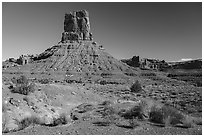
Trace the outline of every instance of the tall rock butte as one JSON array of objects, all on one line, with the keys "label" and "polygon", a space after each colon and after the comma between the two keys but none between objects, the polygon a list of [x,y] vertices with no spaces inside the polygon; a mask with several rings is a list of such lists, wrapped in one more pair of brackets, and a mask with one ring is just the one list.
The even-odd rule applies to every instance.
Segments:
[{"label": "tall rock butte", "polygon": [[68,15],[67,13],[65,14],[64,25],[64,32],[62,33],[62,37],[61,42],[73,41],[78,40],[92,40],[92,33],[90,33],[90,27],[89,14],[86,10],[83,10],[79,11],[75,11],[71,13],[71,11]]},{"label": "tall rock butte", "polygon": [[100,74],[105,72],[112,73],[125,73],[134,71],[129,66],[122,62],[116,59],[106,52],[102,45],[100,45],[92,40],[92,35],[90,32],[90,25],[88,12],[85,10],[77,11],[69,14],[65,14],[64,25],[64,32],[62,33],[62,37],[61,41],[57,44],[47,49],[40,54],[31,58],[27,64],[23,64],[20,68],[24,69],[31,69],[28,71],[36,72],[57,71],[70,73],[69,72],[79,73]]}]

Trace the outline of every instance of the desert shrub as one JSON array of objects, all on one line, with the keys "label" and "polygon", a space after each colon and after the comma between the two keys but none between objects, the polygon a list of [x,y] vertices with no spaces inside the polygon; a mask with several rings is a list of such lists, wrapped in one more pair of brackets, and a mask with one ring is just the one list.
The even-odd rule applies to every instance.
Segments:
[{"label": "desert shrub", "polygon": [[108,83],[104,80],[102,80],[98,83],[101,85],[106,85]]},{"label": "desert shrub", "polygon": [[[45,124],[41,122],[40,119],[34,116],[30,117],[28,117],[23,119],[23,120],[20,121],[16,120],[17,123],[19,127],[19,130],[21,130],[25,128],[30,126],[31,125],[43,125]],[[49,125],[46,126],[52,126],[63,125],[68,123],[66,116],[63,112],[58,118],[53,118],[53,123]]]},{"label": "desert shrub", "polygon": [[184,118],[184,114],[183,114],[178,110],[172,107],[168,106],[164,106],[163,108],[162,106],[163,115],[164,113],[164,117],[166,120],[166,117],[170,117],[169,121],[164,121],[167,122],[168,122],[172,125],[180,124],[184,123],[182,122]]},{"label": "desert shrub", "polygon": [[39,79],[41,80],[37,80],[42,84],[49,84],[50,80],[49,82],[49,79]]},{"label": "desert shrub", "polygon": [[119,116],[124,118],[124,119],[128,120],[128,123],[130,124],[125,124],[125,125],[120,123],[120,122],[115,124],[117,125],[115,126],[119,126],[120,127],[133,129],[139,125],[138,123],[138,119],[142,120],[140,119],[144,118],[142,116],[142,110],[141,106],[135,106],[127,110],[125,109],[121,109],[118,113]]},{"label": "desert shrub", "polygon": [[100,109],[95,112],[98,112],[102,119],[102,120],[95,122],[92,124],[99,126],[108,126],[112,124],[115,124],[119,117],[117,114],[116,110],[112,107],[110,106],[104,105],[106,106],[100,107]]},{"label": "desert shrub", "polygon": [[13,93],[17,93],[25,95],[27,95],[34,92],[35,90],[35,84],[33,83],[29,83],[28,79],[24,76],[19,77],[21,78],[15,79],[12,80],[14,84],[15,82],[16,86],[9,87],[11,88],[11,92]]},{"label": "desert shrub", "polygon": [[174,125],[183,124],[184,116],[183,114],[174,108],[169,106],[163,106],[162,108],[158,108],[155,106],[154,105],[151,109],[150,115],[149,117],[149,121],[150,121],[154,123],[163,124],[164,126],[168,124],[170,125]]},{"label": "desert shrub", "polygon": [[142,110],[143,110],[142,106],[138,105],[140,106],[135,106],[131,108],[128,110],[123,109],[119,111],[118,115],[120,115],[120,116],[125,118],[126,119],[135,119],[133,118],[143,119],[143,114]]},{"label": "desert shrub", "polygon": [[25,118],[20,121],[16,120],[19,127],[19,130],[21,130],[31,125],[31,124],[35,125],[36,124],[41,124],[40,120],[36,117],[33,116]]},{"label": "desert shrub", "polygon": [[136,93],[138,93],[142,91],[142,89],[141,85],[138,80],[130,87],[131,92]]},{"label": "desert shrub", "polygon": [[154,123],[164,124],[164,120],[163,117],[164,119],[164,114],[161,109],[159,109],[155,106],[154,105],[151,109],[151,111],[149,115],[149,121],[153,122]]},{"label": "desert shrub", "polygon": [[103,117],[109,117],[111,115],[116,114],[116,111],[113,107],[109,106],[106,106],[102,107],[102,109],[98,111],[102,116]]},{"label": "desert shrub", "polygon": [[130,113],[133,118],[138,117],[136,118],[143,119],[143,110],[142,106],[134,106],[134,107],[130,109]]},{"label": "desert shrub", "polygon": [[32,83],[28,84],[19,84],[15,87],[12,87],[14,88],[10,91],[13,93],[17,93],[25,95],[27,95],[34,92],[35,91],[35,87],[34,89],[35,85]]},{"label": "desert shrub", "polygon": [[152,72],[143,72],[142,74],[141,72],[141,76],[152,77],[156,76],[156,74]]},{"label": "desert shrub", "polygon": [[28,84],[29,82],[29,80],[26,76],[22,75],[21,76],[17,78],[15,77],[14,77],[10,80],[15,84]]},{"label": "desert shrub", "polygon": [[55,118],[54,117],[53,122],[50,126],[64,125],[68,123],[66,116],[63,112],[62,114],[59,114],[61,115],[57,118]]}]

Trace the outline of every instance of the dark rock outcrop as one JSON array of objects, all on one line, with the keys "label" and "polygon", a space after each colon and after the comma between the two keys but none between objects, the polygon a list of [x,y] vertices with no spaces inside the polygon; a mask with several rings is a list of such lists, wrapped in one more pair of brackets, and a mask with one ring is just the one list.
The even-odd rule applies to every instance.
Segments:
[{"label": "dark rock outcrop", "polygon": [[137,67],[141,66],[140,65],[140,63],[139,56],[134,56],[130,59],[122,59],[121,61],[125,63],[130,66]]},{"label": "dark rock outcrop", "polygon": [[140,68],[143,69],[147,69],[160,70],[161,71],[169,67],[167,63],[168,62],[163,61],[165,60],[152,59],[144,58],[140,60]]},{"label": "dark rock outcrop", "polygon": [[125,63],[130,66],[134,67],[138,67],[142,69],[147,69],[162,70],[166,68],[169,67],[167,63],[163,60],[162,61],[157,59],[139,58],[141,57],[138,56],[134,56],[130,59],[122,59],[121,61]]}]

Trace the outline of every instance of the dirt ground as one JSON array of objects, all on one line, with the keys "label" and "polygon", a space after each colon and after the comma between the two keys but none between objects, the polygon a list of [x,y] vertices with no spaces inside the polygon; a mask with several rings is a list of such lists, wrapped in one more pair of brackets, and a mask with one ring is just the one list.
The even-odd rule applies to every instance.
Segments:
[{"label": "dirt ground", "polygon": [[[98,82],[74,83],[68,83],[61,81],[55,81],[44,84],[35,81],[36,86],[35,88],[35,92],[29,95],[23,95],[16,93],[11,93],[9,86],[10,79],[13,77],[17,77],[23,74],[16,75],[3,72],[2,99],[2,103],[6,102],[11,102],[11,97],[13,102],[18,102],[17,105],[14,103],[7,103],[8,111],[11,112],[9,109],[17,110],[21,109],[32,114],[39,115],[42,113],[47,113],[42,116],[51,115],[53,117],[59,113],[65,113],[68,118],[68,123],[64,125],[48,126],[50,125],[39,125],[35,124],[16,131],[12,131],[2,134],[9,135],[202,135],[202,125],[197,125],[191,128],[171,127],[162,127],[151,123],[147,121],[136,121],[134,128],[130,127],[127,120],[118,120],[123,125],[121,126],[111,123],[107,125],[94,124],[98,119],[94,117],[85,117],[74,120],[71,118],[71,111],[81,104],[86,103],[95,105],[105,101],[109,101],[117,104],[119,102],[133,102],[138,99],[143,98],[149,98],[171,106],[181,111],[190,116],[202,117],[202,87],[196,87],[185,82],[167,78],[163,73],[158,73],[156,77],[138,76],[134,77],[128,75],[120,81],[129,81],[126,83],[102,83]],[[129,89],[136,79],[140,81],[143,90],[139,93],[132,93]],[[25,97],[33,101],[34,104],[38,109],[31,108],[25,100]],[[119,78],[111,76],[113,77],[101,78],[107,81],[113,81]],[[49,110],[53,108],[55,111],[54,113]],[[35,75],[38,79],[40,76]],[[6,110],[2,113],[8,112]]]},{"label": "dirt ground", "polygon": [[169,127],[163,127],[151,126],[147,124],[142,125],[144,126],[139,126],[133,129],[129,129],[115,126],[116,125],[106,126],[100,126],[100,127],[92,125],[92,124],[86,121],[79,121],[81,122],[72,123],[67,125],[54,127],[38,126],[29,127],[23,130],[11,133],[6,134],[9,135],[202,135],[202,126],[199,126],[195,128],[185,129],[181,128]]}]

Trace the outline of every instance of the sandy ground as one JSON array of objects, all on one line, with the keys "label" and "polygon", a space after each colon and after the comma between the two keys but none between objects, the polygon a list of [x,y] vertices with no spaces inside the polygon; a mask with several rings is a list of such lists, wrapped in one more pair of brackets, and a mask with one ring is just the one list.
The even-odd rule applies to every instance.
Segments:
[{"label": "sandy ground", "polygon": [[10,135],[202,135],[202,126],[199,126],[195,128],[185,129],[181,128],[169,127],[163,127],[151,126],[147,124],[142,126],[139,126],[133,129],[129,129],[115,126],[115,125],[108,126],[102,127],[104,126],[97,127],[99,126],[95,126],[90,123],[86,121],[79,121],[81,122],[76,122],[69,125],[59,126],[55,127],[37,126],[29,127],[23,130],[11,133],[7,133]]},{"label": "sandy ground", "polygon": [[[59,108],[61,112],[66,112],[67,116],[70,117],[70,111],[74,108],[83,103],[93,104],[97,104],[108,100],[114,102],[116,102],[121,99],[133,101],[138,98],[150,98],[168,104],[189,115],[202,117],[202,87],[197,87],[184,82],[169,79],[164,76],[159,74],[155,79],[144,77],[124,77],[123,81],[128,81],[127,83],[105,84],[96,83],[92,82],[86,83],[65,83],[60,81],[56,81],[49,84],[44,84],[36,83],[36,91],[30,95],[26,95],[28,97],[36,99],[36,105],[40,108],[42,105],[42,109],[55,108]],[[168,127],[162,127],[151,124],[143,121],[143,122],[138,121],[138,125],[133,128],[122,126],[116,126],[115,124],[111,124],[106,126],[98,125],[93,124],[93,120],[80,119],[73,121],[71,118],[66,125],[60,125],[53,127],[36,125],[32,125],[22,130],[3,134],[8,135],[69,135],[136,135],[202,135],[202,125],[197,125],[192,128]],[[9,87],[9,79],[16,75],[13,74],[4,73],[2,88],[2,102],[7,101],[11,98],[13,99],[14,103],[13,105],[9,104],[14,108],[18,108],[14,106],[15,102],[21,102],[20,109],[22,105],[26,110],[31,111],[27,105],[24,100],[25,96],[17,93],[11,93]],[[142,86],[142,92],[136,94],[130,92],[130,87],[136,78],[138,79]],[[115,78],[103,78],[103,80],[112,81],[118,79],[116,75]],[[46,103],[45,104],[45,100],[49,103],[48,107],[44,107]],[[40,97],[44,96],[46,98],[44,100]],[[42,100],[42,102],[37,104],[37,103]],[[124,125],[128,124],[124,122]],[[35,77],[39,78],[37,75]]]}]

